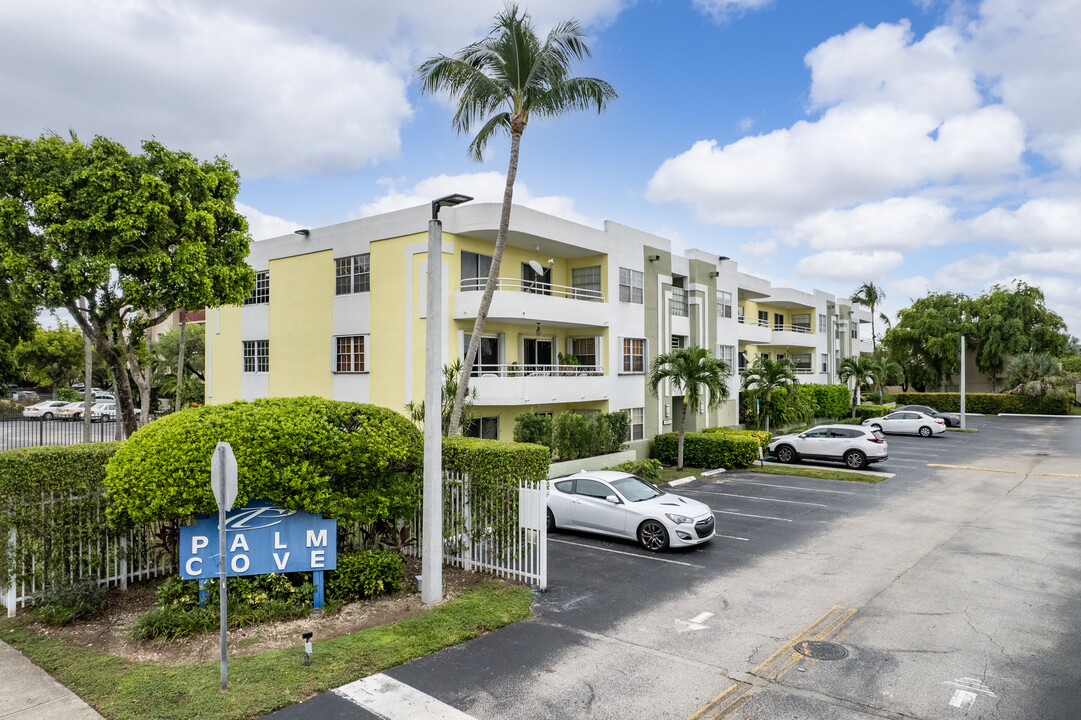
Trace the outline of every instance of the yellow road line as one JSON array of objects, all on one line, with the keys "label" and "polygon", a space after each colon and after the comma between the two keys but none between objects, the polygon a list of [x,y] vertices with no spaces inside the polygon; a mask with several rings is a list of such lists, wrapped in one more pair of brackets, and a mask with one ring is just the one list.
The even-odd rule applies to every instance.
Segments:
[{"label": "yellow road line", "polygon": [[929,463],[927,467],[937,467],[953,469],[962,469],[1011,474],[1023,474],[1033,476],[1058,477],[1064,477],[1081,478],[1081,474],[1055,473],[1051,473],[1029,472],[1010,470],[987,468],[972,466],[941,464],[935,464]]},{"label": "yellow road line", "polygon": [[[770,680],[779,679],[798,663],[798,659],[804,657],[794,650],[796,645],[806,639],[825,640],[845,630],[846,625],[856,612],[854,608],[845,609],[841,606],[835,605],[779,648],[751,670],[750,674]],[[729,717],[750,700],[757,688],[747,682],[735,682],[688,718],[688,720],[718,720]]]}]

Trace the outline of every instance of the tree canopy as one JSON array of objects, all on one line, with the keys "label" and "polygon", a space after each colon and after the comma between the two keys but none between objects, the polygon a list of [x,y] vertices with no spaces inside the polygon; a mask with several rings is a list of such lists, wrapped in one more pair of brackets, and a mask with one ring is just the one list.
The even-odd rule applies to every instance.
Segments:
[{"label": "tree canopy", "polygon": [[249,243],[246,220],[234,208],[240,177],[224,158],[204,163],[187,153],[169,150],[156,141],[144,141],[141,154],[132,154],[120,143],[99,136],[85,144],[74,136],[45,135],[35,140],[0,135],[0,271],[19,284],[33,301],[50,309],[65,308],[89,337],[112,373],[125,431],[130,435],[137,427],[128,372],[140,383],[144,382],[139,347],[145,348],[144,332],[178,308],[240,303],[254,283],[254,273],[245,262]]},{"label": "tree canopy", "polygon": [[770,422],[770,412],[776,390],[783,388],[787,390],[798,385],[798,381],[792,361],[788,358],[770,359],[767,354],[759,354],[749,366],[742,372],[742,386],[745,391],[754,391],[761,397],[763,404],[763,413],[765,420],[765,430],[769,432]]},{"label": "tree canopy", "polygon": [[22,341],[16,349],[15,355],[20,368],[28,379],[36,385],[57,389],[68,386],[84,371],[84,345],[82,332],[61,323],[56,329],[37,329],[32,338]]},{"label": "tree canopy", "polygon": [[34,303],[29,301],[24,291],[5,273],[0,264],[0,389],[0,395],[5,394],[7,384],[18,380],[20,376],[15,355],[15,349],[20,341],[30,339],[33,335],[36,324],[36,308]]},{"label": "tree canopy", "polygon": [[708,397],[708,407],[714,408],[728,399],[730,394],[728,383],[731,371],[725,362],[714,357],[710,351],[693,345],[656,356],[651,366],[646,386],[657,396],[659,384],[665,380],[670,380],[675,387],[674,392],[683,391],[682,407],[677,422],[678,436],[677,467],[682,469],[686,414],[688,405],[695,408]]}]

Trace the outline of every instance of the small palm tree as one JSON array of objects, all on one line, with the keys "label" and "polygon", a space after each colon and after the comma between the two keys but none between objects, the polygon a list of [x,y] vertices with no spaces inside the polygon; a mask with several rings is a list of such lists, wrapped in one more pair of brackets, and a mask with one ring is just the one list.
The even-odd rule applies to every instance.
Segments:
[{"label": "small palm tree", "polygon": [[[449,436],[449,429],[452,404],[458,389],[461,375],[462,363],[460,359],[456,359],[451,364],[443,366],[443,383],[440,390],[441,394],[441,431],[443,436]],[[411,401],[405,405],[409,418],[422,430],[425,417],[425,405],[424,400],[418,403]],[[462,425],[467,425],[472,421],[474,404],[477,394],[476,388],[471,388],[462,411]]]},{"label": "small palm tree", "polygon": [[652,362],[647,384],[653,395],[657,397],[659,384],[667,379],[683,391],[682,409],[677,420],[678,443],[677,458],[677,468],[683,469],[683,457],[686,413],[688,405],[698,407],[705,395],[708,395],[708,408],[714,408],[729,399],[728,381],[731,371],[727,364],[713,356],[709,350],[694,345],[657,356]]},{"label": "small palm tree", "polygon": [[900,365],[888,355],[883,354],[872,358],[871,371],[871,377],[874,383],[878,387],[879,399],[880,406],[883,400],[883,393],[885,385],[898,383],[903,376],[902,369]]},{"label": "small palm tree", "polygon": [[859,289],[851,296],[851,302],[865,306],[870,310],[872,327],[872,341],[873,351],[877,352],[876,335],[874,322],[876,306],[880,304],[886,297],[885,291],[869,281],[860,285]]},{"label": "small palm tree", "polygon": [[1048,353],[1024,353],[1007,359],[1005,370],[1005,381],[1006,393],[1034,396],[1048,395],[1053,396],[1064,396],[1068,394],[1068,379],[1062,374],[1058,362]]},{"label": "small palm tree", "polygon": [[852,417],[856,416],[856,407],[859,403],[859,390],[861,386],[872,382],[876,366],[870,357],[863,355],[853,357],[848,357],[841,360],[838,365],[838,377],[842,382],[847,384],[850,380],[854,380],[852,407]]},{"label": "small palm tree", "polygon": [[765,420],[765,430],[769,432],[770,422],[770,412],[774,390],[783,387],[787,389],[799,384],[793,363],[787,358],[772,360],[766,355],[758,355],[751,364],[742,372],[742,386],[744,390],[754,390],[760,393],[763,397]]},{"label": "small palm tree", "polygon": [[553,118],[571,111],[595,108],[600,114],[617,95],[609,83],[593,78],[570,77],[571,64],[590,56],[582,26],[574,20],[556,24],[543,43],[537,35],[530,16],[511,3],[495,18],[489,36],[458,51],[454,57],[439,55],[421,64],[416,71],[423,93],[446,93],[458,101],[452,124],[459,133],[469,133],[475,126],[481,125],[469,147],[470,156],[479,161],[489,140],[500,132],[510,136],[510,154],[499,227],[488,277],[478,310],[450,419],[450,433],[456,435],[469,384],[469,380],[498,278],[509,227],[514,184],[517,171],[520,141],[530,117]]}]

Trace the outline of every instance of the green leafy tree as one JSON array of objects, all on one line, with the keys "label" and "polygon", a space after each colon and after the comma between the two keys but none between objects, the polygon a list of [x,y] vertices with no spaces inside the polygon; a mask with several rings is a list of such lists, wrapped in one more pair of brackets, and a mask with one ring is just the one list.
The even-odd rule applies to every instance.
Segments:
[{"label": "green leafy tree", "polygon": [[99,136],[86,145],[73,135],[69,141],[54,134],[32,140],[0,135],[0,272],[20,283],[32,300],[50,309],[66,308],[106,363],[113,378],[124,432],[130,435],[137,428],[129,372],[148,404],[150,377],[142,370],[148,356],[146,331],[180,307],[239,304],[254,284],[254,273],[245,262],[249,243],[246,220],[234,208],[240,177],[224,158],[204,163],[187,153],[169,150],[155,141],[144,141],[141,154],[132,154],[121,144]]},{"label": "green leafy tree", "polygon": [[991,381],[993,391],[998,392],[998,381],[1002,376],[1009,357],[1026,353],[1047,353],[1060,356],[1066,349],[1070,340],[1061,317],[1046,307],[1042,290],[1021,281],[1015,281],[1012,287],[994,285],[991,290],[966,304],[967,315],[966,336],[975,350],[976,365]]},{"label": "green leafy tree", "polygon": [[[451,364],[443,366],[443,382],[440,389],[441,399],[441,432],[444,437],[449,436],[449,432],[452,406],[457,393],[462,372],[462,363],[461,359],[455,359]],[[410,400],[405,407],[410,418],[422,431],[425,417],[425,405],[424,401],[417,403]],[[468,426],[473,418],[473,409],[477,394],[476,388],[471,388],[462,412],[462,426]]]},{"label": "green leafy tree", "polygon": [[[178,381],[181,385],[180,404],[173,406],[177,409],[203,403],[205,395],[205,325],[201,323],[188,324],[186,333],[178,327],[164,333],[153,343],[152,350],[153,381],[152,386],[160,397],[176,398]],[[184,372],[178,372],[180,353],[179,348],[183,332],[185,336],[186,351],[183,356]]]},{"label": "green leafy tree", "polygon": [[18,284],[5,274],[0,262],[0,396],[5,395],[8,383],[16,382],[21,377],[14,351],[20,342],[32,338],[36,327],[36,308],[34,303],[30,302]]},{"label": "green leafy tree", "polygon": [[477,355],[487,316],[496,285],[509,227],[514,184],[518,166],[520,140],[531,117],[553,118],[574,110],[596,109],[600,113],[617,94],[608,83],[598,79],[570,76],[573,63],[590,56],[582,26],[575,20],[558,23],[543,41],[539,38],[529,15],[511,3],[495,17],[491,31],[485,38],[462,49],[453,56],[438,55],[421,64],[416,71],[422,92],[447,94],[457,102],[452,124],[459,133],[468,133],[480,126],[469,146],[469,154],[479,162],[489,141],[497,134],[506,133],[510,138],[510,155],[499,227],[486,286],[480,302],[451,415],[448,433],[457,436],[469,387],[469,377]]},{"label": "green leafy tree", "polygon": [[861,386],[873,382],[874,364],[870,356],[862,355],[843,358],[838,364],[838,376],[841,381],[846,384],[850,381],[854,381],[852,400],[852,417],[856,417],[856,406],[860,405],[859,392]]},{"label": "green leafy tree", "polygon": [[920,391],[930,388],[941,389],[945,383],[959,368],[960,341],[962,330],[962,311],[967,305],[968,297],[962,293],[931,293],[914,301],[910,307],[898,311],[895,325],[887,332],[885,340],[891,355],[901,365],[906,377]]},{"label": "green leafy tree", "polygon": [[662,381],[669,380],[673,385],[673,391],[682,390],[683,394],[682,408],[677,419],[678,442],[677,467],[682,470],[685,423],[688,405],[696,408],[708,397],[707,407],[714,408],[726,401],[730,395],[728,384],[731,371],[725,362],[713,356],[709,350],[694,345],[657,356],[651,364],[647,385],[654,396],[658,396],[658,389]]},{"label": "green leafy tree", "polygon": [[83,365],[83,334],[79,331],[62,323],[55,329],[37,329],[32,338],[22,341],[15,350],[16,360],[28,379],[36,385],[57,389],[69,386],[79,375]]},{"label": "green leafy tree", "polygon": [[770,412],[775,389],[782,388],[794,392],[794,388],[798,385],[798,380],[793,363],[787,358],[772,360],[767,356],[760,353],[754,360],[742,373],[742,387],[746,390],[753,390],[759,393],[763,402],[763,413],[765,417],[765,430],[769,432],[770,422]]},{"label": "green leafy tree", "polygon": [[1063,374],[1058,362],[1049,353],[1024,353],[1008,359],[1005,365],[1005,385],[1007,393],[1034,396],[1043,396],[1064,397],[1071,394],[1069,378]]},{"label": "green leafy tree", "polygon": [[884,291],[872,282],[868,281],[860,285],[859,289],[851,296],[851,302],[862,305],[868,308],[871,314],[873,350],[877,351],[877,334],[875,330],[875,311],[877,306],[885,299],[886,295]]}]

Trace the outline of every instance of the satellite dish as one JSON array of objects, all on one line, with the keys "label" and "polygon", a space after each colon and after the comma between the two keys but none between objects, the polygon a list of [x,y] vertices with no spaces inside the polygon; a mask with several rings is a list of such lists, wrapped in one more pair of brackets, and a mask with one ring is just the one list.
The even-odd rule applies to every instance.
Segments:
[{"label": "satellite dish", "polygon": [[542,276],[545,272],[545,268],[541,264],[535,260],[532,260],[528,263],[531,268],[538,276]]}]

